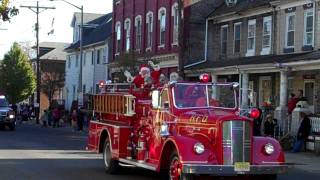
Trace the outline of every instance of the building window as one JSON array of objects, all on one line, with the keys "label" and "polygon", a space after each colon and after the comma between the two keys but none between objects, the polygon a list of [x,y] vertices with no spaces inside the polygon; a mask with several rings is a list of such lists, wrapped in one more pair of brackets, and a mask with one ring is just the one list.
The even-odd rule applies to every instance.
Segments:
[{"label": "building window", "polygon": [[128,52],[130,49],[130,38],[131,38],[130,34],[131,30],[130,32],[131,28],[131,23],[130,19],[126,19],[125,22],[125,26],[124,26],[126,38],[126,51]]},{"label": "building window", "polygon": [[314,16],[313,9],[309,10],[304,12],[304,45],[307,46],[313,46],[314,27]]},{"label": "building window", "polygon": [[68,56],[68,67],[70,70],[71,66],[71,58],[72,57]]},{"label": "building window", "polygon": [[97,62],[96,60],[97,64],[100,64],[100,55],[101,57],[100,53],[101,55],[101,50],[100,49],[96,51],[96,58]]},{"label": "building window", "polygon": [[225,54],[223,55],[227,54],[227,48],[228,32],[228,25],[224,25],[226,26],[222,26],[221,29],[221,54]]},{"label": "building window", "polygon": [[172,7],[173,24],[173,44],[178,44],[179,32],[179,18],[178,5],[176,2]]},{"label": "building window", "polygon": [[73,85],[73,100],[77,99],[76,98],[76,87],[77,86]]},{"label": "building window", "polygon": [[286,48],[292,48],[294,47],[295,37],[294,38],[295,34],[295,14],[293,13],[289,14],[287,14],[286,19]]},{"label": "building window", "polygon": [[266,55],[271,53],[272,31],[272,17],[270,16],[263,18],[263,33],[262,48],[261,55]]},{"label": "building window", "polygon": [[142,35],[142,19],[140,15],[136,17],[135,20],[135,24],[136,32],[135,30],[136,35],[135,40],[136,40],[135,44],[135,48],[136,50],[140,50],[141,49]]},{"label": "building window", "polygon": [[116,54],[120,53],[121,41],[121,26],[120,22],[117,22],[115,27],[116,37]]},{"label": "building window", "polygon": [[75,67],[78,67],[79,65],[79,55],[77,53],[76,58],[76,62]]},{"label": "building window", "polygon": [[160,25],[160,35],[159,44],[160,46],[164,46],[165,44],[165,39],[166,23],[166,9],[164,8],[160,8],[159,12],[159,16],[157,17],[159,17]]},{"label": "building window", "polygon": [[83,56],[83,66],[87,65],[86,64],[86,53],[84,51]]},{"label": "building window", "polygon": [[146,17],[147,29],[147,48],[151,48],[152,46],[152,41],[153,25],[153,13],[151,12],[149,12]]},{"label": "building window", "polygon": [[109,48],[108,44],[103,50],[103,63],[106,64],[108,63],[109,51],[108,53]]},{"label": "building window", "polygon": [[82,92],[85,94],[86,92],[86,84],[84,84],[83,87],[82,91],[83,90]]},{"label": "building window", "polygon": [[95,55],[94,57],[94,51],[92,51],[91,54],[91,64],[94,65],[94,59]]},{"label": "building window", "polygon": [[255,54],[255,50],[256,34],[256,21],[255,19],[253,20],[249,20],[248,25],[248,37],[247,48],[247,52],[246,56],[254,56]]},{"label": "building window", "polygon": [[240,53],[241,41],[241,22],[239,23],[235,23],[234,26],[234,53]]}]

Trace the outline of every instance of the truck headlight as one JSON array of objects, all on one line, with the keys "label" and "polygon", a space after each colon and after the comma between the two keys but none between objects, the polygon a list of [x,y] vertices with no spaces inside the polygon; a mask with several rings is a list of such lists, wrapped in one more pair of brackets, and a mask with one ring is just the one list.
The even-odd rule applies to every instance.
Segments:
[{"label": "truck headlight", "polygon": [[201,143],[196,143],[194,146],[194,151],[198,154],[202,154],[205,150],[204,145]]},{"label": "truck headlight", "polygon": [[267,143],[264,147],[265,152],[268,156],[269,155],[273,154],[274,150],[274,146],[270,143]]},{"label": "truck headlight", "polygon": [[9,119],[14,119],[15,117],[15,115],[11,114],[9,115]]}]

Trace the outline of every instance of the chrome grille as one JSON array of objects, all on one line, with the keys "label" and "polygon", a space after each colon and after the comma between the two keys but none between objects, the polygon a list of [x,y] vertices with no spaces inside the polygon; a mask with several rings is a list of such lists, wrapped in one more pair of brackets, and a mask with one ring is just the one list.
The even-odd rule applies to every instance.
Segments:
[{"label": "chrome grille", "polygon": [[7,116],[7,112],[0,112],[0,116]]},{"label": "chrome grille", "polygon": [[232,165],[236,162],[250,162],[251,146],[250,124],[249,122],[241,121],[227,121],[223,123],[223,160],[224,165]]}]

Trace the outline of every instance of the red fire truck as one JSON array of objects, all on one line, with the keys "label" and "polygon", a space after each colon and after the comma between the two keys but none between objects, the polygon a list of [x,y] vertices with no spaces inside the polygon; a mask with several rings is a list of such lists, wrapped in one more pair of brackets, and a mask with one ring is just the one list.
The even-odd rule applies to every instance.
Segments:
[{"label": "red fire truck", "polygon": [[92,118],[90,124],[87,149],[103,154],[105,169],[107,173],[116,173],[120,165],[128,165],[147,169],[158,172],[166,169],[170,180],[187,179],[193,179],[200,176],[227,176],[259,179],[277,179],[277,174],[285,172],[288,167],[285,163],[284,154],[278,141],[269,137],[253,137],[253,118],[259,115],[259,111],[254,109],[247,113],[252,117],[244,116],[239,107],[238,98],[239,87],[238,83],[226,83],[222,84],[205,82],[181,82],[173,81],[158,87],[135,89],[131,87],[124,88],[122,84],[105,84],[102,93],[88,96],[88,108],[92,113]]}]

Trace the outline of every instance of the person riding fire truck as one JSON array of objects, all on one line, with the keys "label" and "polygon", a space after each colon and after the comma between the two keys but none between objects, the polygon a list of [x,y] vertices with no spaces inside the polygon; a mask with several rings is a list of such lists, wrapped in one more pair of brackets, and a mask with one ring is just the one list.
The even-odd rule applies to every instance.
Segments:
[{"label": "person riding fire truck", "polygon": [[[140,75],[144,76],[145,83],[133,84],[136,77],[128,76],[130,73],[126,72],[129,84],[119,84],[106,83],[103,87],[103,93],[90,95],[88,108],[92,115],[90,123],[87,149],[103,154],[105,169],[107,173],[116,173],[121,165],[131,166],[143,168],[158,172],[166,169],[169,180],[190,179],[205,176],[230,176],[240,178],[267,179],[272,180],[277,179],[277,174],[285,172],[288,167],[285,163],[284,154],[278,141],[269,137],[253,137],[253,119],[260,115],[258,110],[254,109],[247,113],[249,117],[243,115],[239,107],[238,97],[239,83],[211,83],[209,74],[202,74],[200,82],[188,82],[178,81],[177,73],[171,76],[176,78],[160,85],[160,80],[153,80],[151,86],[147,87],[150,70],[144,66]],[[160,68],[153,69],[159,73]],[[157,75],[158,79],[162,75]]]}]

